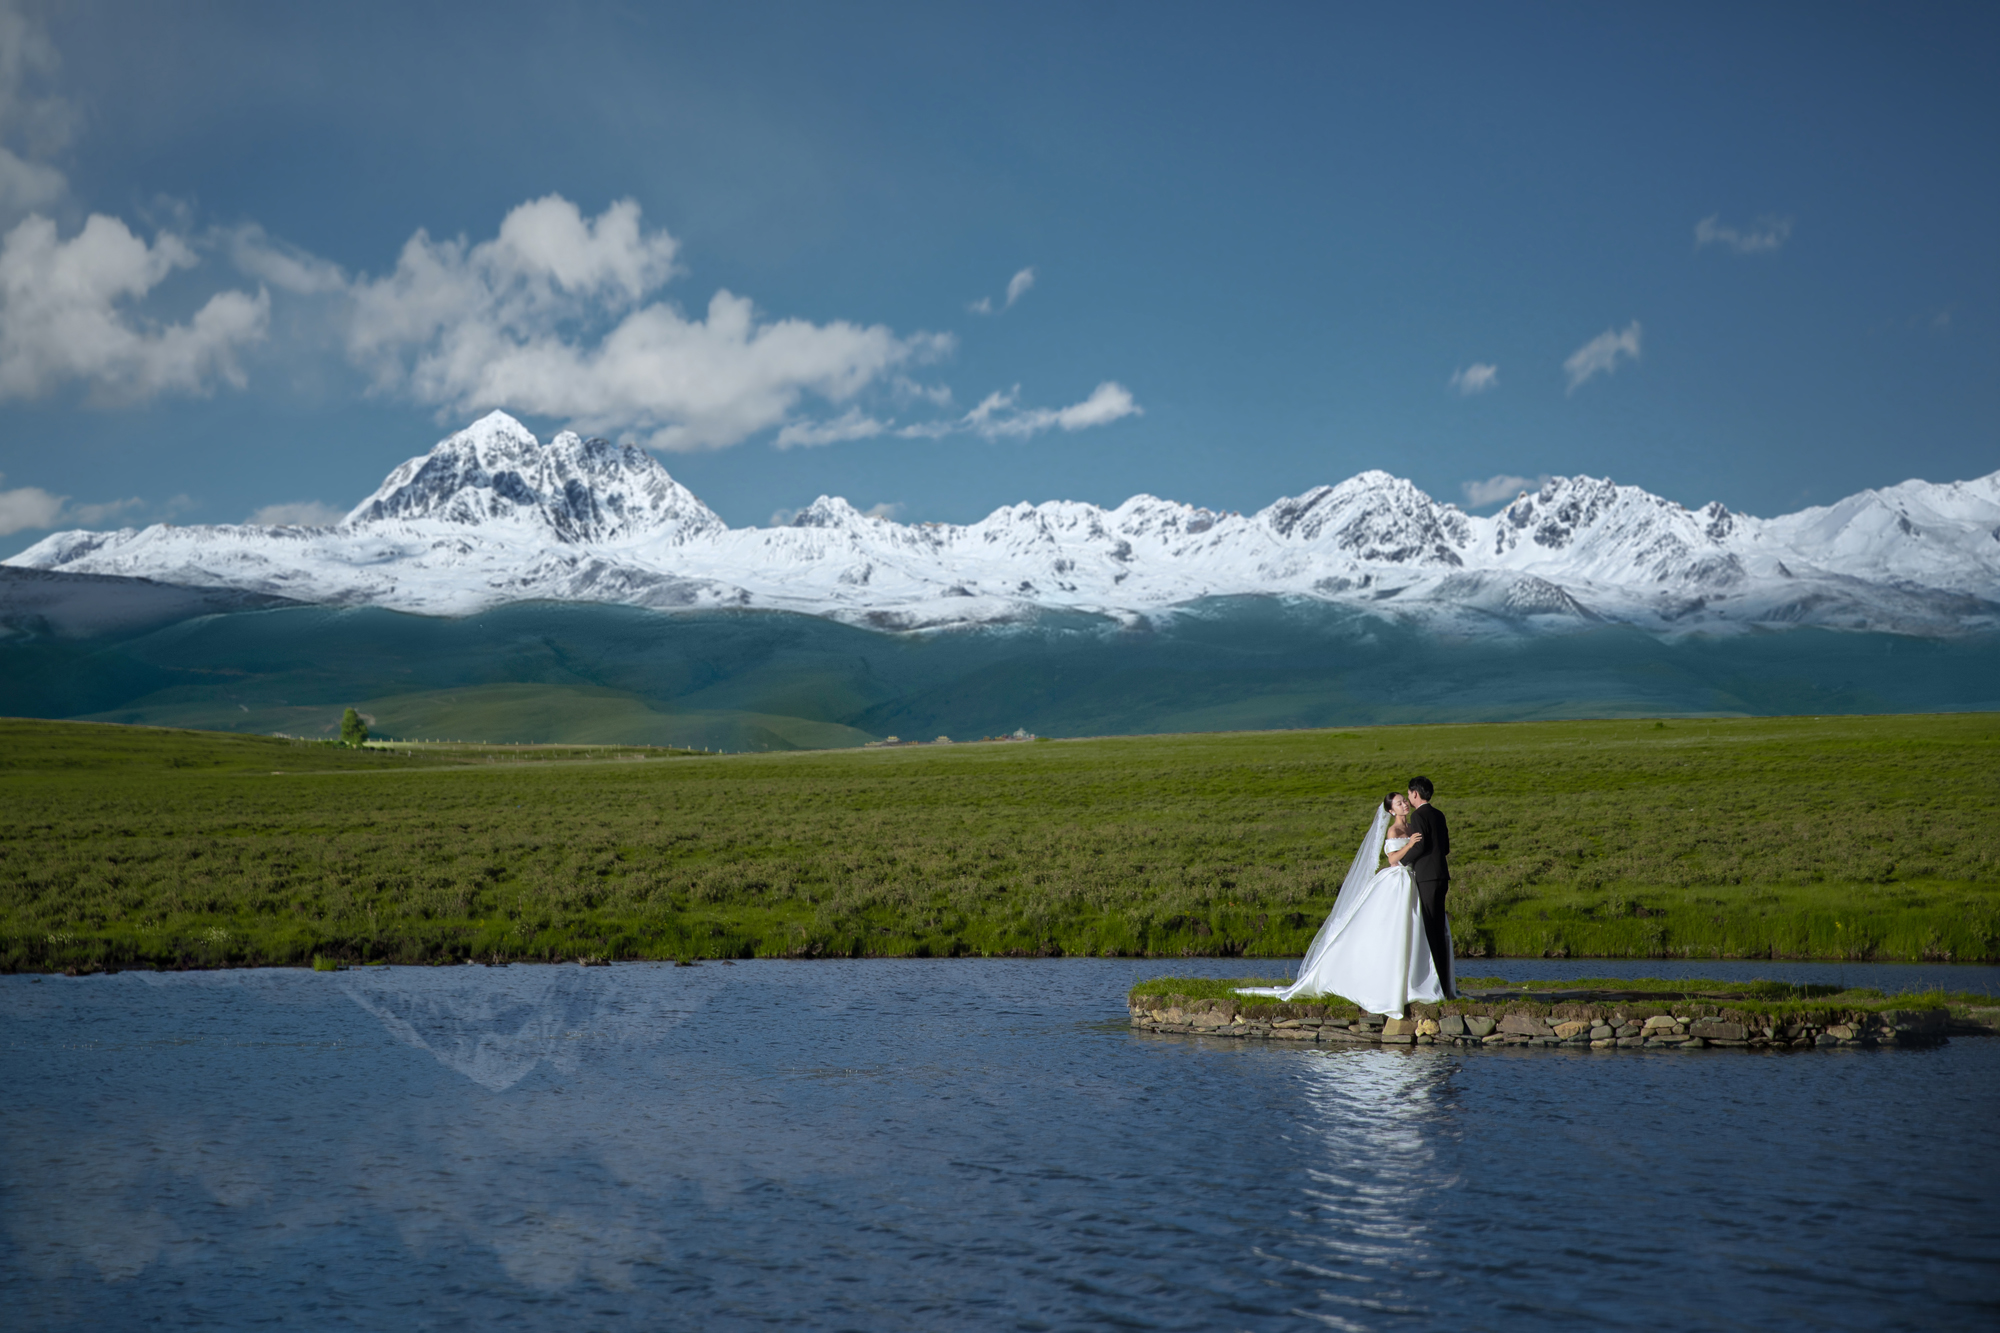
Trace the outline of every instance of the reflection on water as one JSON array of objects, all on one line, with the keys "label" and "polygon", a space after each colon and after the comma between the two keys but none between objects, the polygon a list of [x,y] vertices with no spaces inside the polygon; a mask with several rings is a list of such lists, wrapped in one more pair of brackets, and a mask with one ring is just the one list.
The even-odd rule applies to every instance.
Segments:
[{"label": "reflection on water", "polygon": [[[388,1325],[943,1327],[1390,1328],[1827,1327],[1985,1327],[1994,1311],[2000,1231],[1991,1206],[2000,1043],[1792,1058],[1272,1048],[1135,1034],[1112,1021],[1135,967],[1107,961],[429,969],[0,980],[8,1043],[0,1060],[0,1293],[12,1329],[163,1322],[225,1327],[275,1321]],[[1861,1246],[1873,1257],[1865,1268],[1829,1259]],[[1662,1253],[1684,1265],[1662,1286]]]},{"label": "reflection on water", "polygon": [[1431,1313],[1417,1284],[1434,1273],[1438,1260],[1425,1218],[1433,1195],[1452,1186],[1451,1178],[1440,1177],[1435,1146],[1442,1093],[1454,1067],[1446,1061],[1412,1059],[1410,1051],[1330,1051],[1302,1061],[1298,1073],[1306,1112],[1302,1124],[1313,1131],[1319,1151],[1305,1169],[1306,1183],[1286,1249],[1299,1271],[1330,1283],[1317,1289],[1317,1318],[1336,1328],[1372,1327],[1356,1321],[1363,1313],[1420,1317]]},{"label": "reflection on water", "polygon": [[580,1041],[610,1038],[609,1028],[657,1030],[677,1022],[680,1013],[654,1006],[641,1012],[612,1008],[607,985],[591,984],[592,972],[581,968],[553,966],[495,969],[503,974],[467,983],[465,973],[360,971],[343,975],[342,992],[381,1022],[395,1039],[431,1054],[440,1064],[495,1092],[510,1088],[544,1062],[565,1074],[578,1070]]}]

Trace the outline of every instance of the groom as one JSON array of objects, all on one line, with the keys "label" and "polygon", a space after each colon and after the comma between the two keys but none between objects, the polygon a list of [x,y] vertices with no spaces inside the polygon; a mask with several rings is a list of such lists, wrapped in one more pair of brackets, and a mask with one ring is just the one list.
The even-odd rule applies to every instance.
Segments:
[{"label": "groom", "polygon": [[1456,998],[1445,903],[1450,884],[1449,858],[1450,844],[1448,825],[1443,812],[1430,803],[1435,788],[1427,777],[1419,776],[1409,779],[1407,796],[1414,809],[1411,823],[1422,836],[1402,864],[1411,871],[1416,884],[1426,936],[1442,990],[1448,998]]}]

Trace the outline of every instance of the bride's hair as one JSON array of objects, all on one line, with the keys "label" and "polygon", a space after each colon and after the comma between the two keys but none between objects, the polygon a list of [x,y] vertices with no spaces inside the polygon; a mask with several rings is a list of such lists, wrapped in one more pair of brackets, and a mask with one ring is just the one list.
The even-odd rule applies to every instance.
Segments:
[{"label": "bride's hair", "polygon": [[1397,813],[1393,805],[1397,799],[1403,797],[1405,793],[1393,791],[1386,795],[1382,803],[1382,809],[1389,817],[1388,829],[1392,837],[1396,835],[1396,830],[1405,829],[1408,825],[1407,815]]}]

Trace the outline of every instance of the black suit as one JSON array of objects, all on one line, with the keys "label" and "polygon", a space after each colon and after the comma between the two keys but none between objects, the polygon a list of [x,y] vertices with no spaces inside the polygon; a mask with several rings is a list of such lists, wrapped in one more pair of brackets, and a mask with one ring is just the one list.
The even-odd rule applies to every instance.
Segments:
[{"label": "black suit", "polygon": [[1448,996],[1456,995],[1445,903],[1450,884],[1449,856],[1450,842],[1448,825],[1443,812],[1433,805],[1427,804],[1415,809],[1411,820],[1414,830],[1424,835],[1401,864],[1410,869],[1417,886],[1426,935],[1437,973]]}]

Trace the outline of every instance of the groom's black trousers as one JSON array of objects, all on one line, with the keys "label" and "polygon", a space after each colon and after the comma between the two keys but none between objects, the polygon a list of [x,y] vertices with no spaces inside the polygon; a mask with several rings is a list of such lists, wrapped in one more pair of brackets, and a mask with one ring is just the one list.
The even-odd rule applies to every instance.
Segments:
[{"label": "groom's black trousers", "polygon": [[1445,904],[1451,882],[1447,879],[1435,881],[1418,881],[1416,886],[1426,935],[1436,971],[1446,996],[1456,995]]}]

